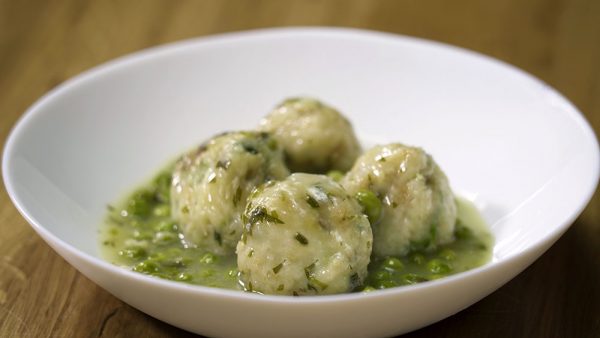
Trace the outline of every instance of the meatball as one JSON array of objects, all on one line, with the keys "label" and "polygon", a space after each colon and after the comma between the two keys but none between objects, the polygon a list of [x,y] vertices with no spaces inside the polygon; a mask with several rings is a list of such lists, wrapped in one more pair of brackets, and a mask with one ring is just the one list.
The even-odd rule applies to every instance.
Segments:
[{"label": "meatball", "polygon": [[368,191],[372,192],[381,200],[382,212],[379,221],[372,225],[374,238],[373,251],[375,257],[402,256],[413,250],[433,250],[437,245],[452,242],[457,214],[455,200],[445,175],[431,157],[421,149],[400,144],[390,144],[383,146],[376,146],[362,155],[340,183],[352,194]]},{"label": "meatball", "polygon": [[243,217],[245,222],[244,232],[237,246],[237,258],[240,280],[247,290],[261,293],[291,295],[328,294],[349,292],[362,283],[366,277],[372,246],[372,234],[370,225],[358,202],[345,191],[342,186],[326,176],[297,173],[280,182],[270,182],[259,188],[249,197],[247,206]]},{"label": "meatball", "polygon": [[277,107],[261,121],[259,129],[271,133],[282,146],[285,152],[288,166],[292,172],[324,173],[330,170],[348,171],[360,153],[361,149],[350,122],[336,110],[314,99],[306,98],[294,98],[286,100]]},{"label": "meatball", "polygon": [[275,140],[268,133],[252,132],[234,132],[217,136],[195,150],[185,155],[176,163],[173,175],[171,194],[172,216],[178,221],[187,241],[217,254],[232,254],[241,235],[243,226],[240,216],[244,209],[247,196],[256,186],[272,179],[281,179],[290,174],[283,161],[283,153]]}]

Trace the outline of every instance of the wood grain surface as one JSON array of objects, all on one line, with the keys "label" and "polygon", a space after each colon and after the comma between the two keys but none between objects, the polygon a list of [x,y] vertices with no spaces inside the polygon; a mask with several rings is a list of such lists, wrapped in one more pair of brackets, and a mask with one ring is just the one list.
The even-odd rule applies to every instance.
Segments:
[{"label": "wood grain surface", "polygon": [[[0,0],[0,140],[4,143],[10,129],[27,107],[43,94],[70,77],[110,59],[148,47],[182,39],[224,32],[276,26],[308,25],[348,26],[417,36],[462,46],[503,60],[536,75],[567,96],[585,114],[597,133],[600,129],[600,0],[504,0],[500,1],[368,0],[345,1],[287,0],[109,1],[64,0],[60,1]],[[0,337],[183,337],[192,335],[154,319],[123,303],[81,275],[50,249],[34,232],[14,208],[2,186],[0,193]],[[407,335],[413,337],[600,337],[600,198],[597,192],[590,204],[568,232],[534,264],[502,288],[469,308],[445,320]]]}]

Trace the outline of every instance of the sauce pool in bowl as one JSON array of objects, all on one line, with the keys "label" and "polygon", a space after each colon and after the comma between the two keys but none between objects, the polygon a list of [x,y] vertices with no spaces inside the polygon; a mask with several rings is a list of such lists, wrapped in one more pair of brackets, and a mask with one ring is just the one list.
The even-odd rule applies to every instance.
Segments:
[{"label": "sauce pool in bowl", "polygon": [[[170,215],[170,197],[171,175],[170,170],[165,170],[154,178],[151,182],[138,189],[122,202],[109,207],[109,214],[101,227],[100,244],[103,257],[110,262],[130,270],[165,279],[199,285],[237,290],[243,290],[238,281],[237,259],[235,255],[218,255],[190,243],[186,240],[177,223]],[[462,198],[457,198],[458,218],[454,242],[439,247],[432,251],[423,251],[415,250],[406,256],[379,258],[371,261],[366,282],[354,291],[368,292],[375,290],[414,284],[437,279],[472,269],[484,264],[491,259],[493,244],[493,237],[483,219],[473,204]]]}]

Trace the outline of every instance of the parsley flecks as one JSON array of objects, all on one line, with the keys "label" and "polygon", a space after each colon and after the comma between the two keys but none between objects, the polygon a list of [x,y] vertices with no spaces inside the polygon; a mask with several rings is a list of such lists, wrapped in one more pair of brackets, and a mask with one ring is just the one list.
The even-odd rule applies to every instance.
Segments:
[{"label": "parsley flecks", "polygon": [[258,206],[250,212],[250,214],[248,218],[248,223],[252,225],[256,223],[264,221],[279,224],[285,224],[282,220],[278,218],[276,213],[269,214],[265,208],[261,206]]},{"label": "parsley flecks", "polygon": [[219,168],[226,170],[228,169],[231,164],[231,161],[229,160],[224,160],[226,161],[220,160],[216,163],[216,167]]},{"label": "parsley flecks", "polygon": [[305,274],[307,279],[310,279],[312,276],[315,265],[317,261],[316,261],[309,265],[304,268]]},{"label": "parsley flecks", "polygon": [[245,151],[251,154],[255,155],[259,153],[259,151],[252,145],[248,144],[244,144],[242,145]]},{"label": "parsley flecks", "polygon": [[319,204],[312,196],[308,195],[306,197],[306,202],[313,208],[319,208],[320,206]]},{"label": "parsley flecks", "polygon": [[317,261],[316,261],[311,264],[305,267],[304,269],[308,284],[308,288],[318,292],[317,287],[321,289],[321,290],[325,290],[328,286],[328,284],[321,281],[317,279],[314,275],[314,269]]},{"label": "parsley flecks", "polygon": [[215,231],[213,235],[215,240],[219,245],[220,246],[222,246],[222,238],[220,233],[216,231]]},{"label": "parsley flecks", "polygon": [[276,266],[272,268],[273,272],[276,274],[280,271],[283,266],[284,262],[284,261],[282,262]]},{"label": "parsley flecks", "polygon": [[233,198],[233,202],[234,206],[238,206],[237,205],[241,199],[242,191],[241,187],[238,187],[236,190],[235,194]]},{"label": "parsley flecks", "polygon": [[308,245],[309,241],[308,240],[305,236],[298,232],[295,234],[295,238],[300,244],[304,245]]}]

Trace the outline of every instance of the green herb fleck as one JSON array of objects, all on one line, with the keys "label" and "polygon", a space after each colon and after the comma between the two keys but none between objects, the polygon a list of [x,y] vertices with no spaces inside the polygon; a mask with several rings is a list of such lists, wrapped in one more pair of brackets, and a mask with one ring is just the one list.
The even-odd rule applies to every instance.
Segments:
[{"label": "green herb fleck", "polygon": [[231,161],[229,160],[224,161],[220,160],[219,160],[216,165],[217,168],[221,168],[222,169],[227,170],[231,164]]},{"label": "green herb fleck", "polygon": [[220,233],[216,231],[214,231],[214,237],[215,241],[220,245],[218,246],[222,246],[222,238]]},{"label": "green herb fleck", "polygon": [[320,206],[319,204],[312,196],[308,195],[306,197],[306,202],[313,208],[319,208]]},{"label": "green herb fleck", "polygon": [[172,175],[170,171],[166,171],[161,173],[155,178],[153,183],[154,187],[154,195],[157,200],[164,203],[168,202],[170,198],[170,194],[172,179]]},{"label": "green herb fleck", "polygon": [[275,274],[277,274],[281,269],[282,268],[285,261],[283,261],[272,269]]},{"label": "green herb fleck", "polygon": [[314,262],[304,268],[305,274],[307,279],[310,279],[312,276],[315,265],[317,261]]},{"label": "green herb fleck", "polygon": [[239,187],[237,188],[235,194],[233,198],[233,202],[234,206],[238,206],[237,205],[241,199],[242,191],[241,187],[237,186]]},{"label": "green herb fleck", "polygon": [[456,238],[461,239],[465,239],[473,237],[473,233],[470,228],[467,227],[458,220],[455,226],[455,234]]},{"label": "green herb fleck", "polygon": [[255,155],[259,153],[259,151],[253,145],[247,144],[242,144],[243,147],[245,151],[251,154]]},{"label": "green herb fleck", "polygon": [[304,245],[308,245],[309,241],[308,240],[305,236],[298,232],[295,234],[295,238],[300,244]]},{"label": "green herb fleck", "polygon": [[268,145],[269,149],[274,151],[277,150],[278,146],[277,141],[273,138],[269,137],[267,143],[267,147]]},{"label": "green herb fleck", "polygon": [[316,261],[309,265],[304,268],[305,273],[308,283],[310,289],[311,285],[314,289],[315,286],[320,288],[322,290],[326,289],[329,285],[317,279],[314,275],[314,269],[316,264],[318,260],[316,260]]},{"label": "green herb fleck", "polygon": [[283,224],[284,222],[278,218],[276,213],[274,211],[271,215],[267,212],[266,208],[259,206],[252,210],[248,218],[248,222],[252,225],[258,222],[264,221],[269,222],[280,224]]},{"label": "green herb fleck", "polygon": [[328,286],[328,284],[321,281],[314,277],[310,277],[309,280],[308,284],[309,288],[311,288],[311,286],[314,291],[318,291],[315,287],[315,286],[320,288],[321,290],[325,290]]}]

